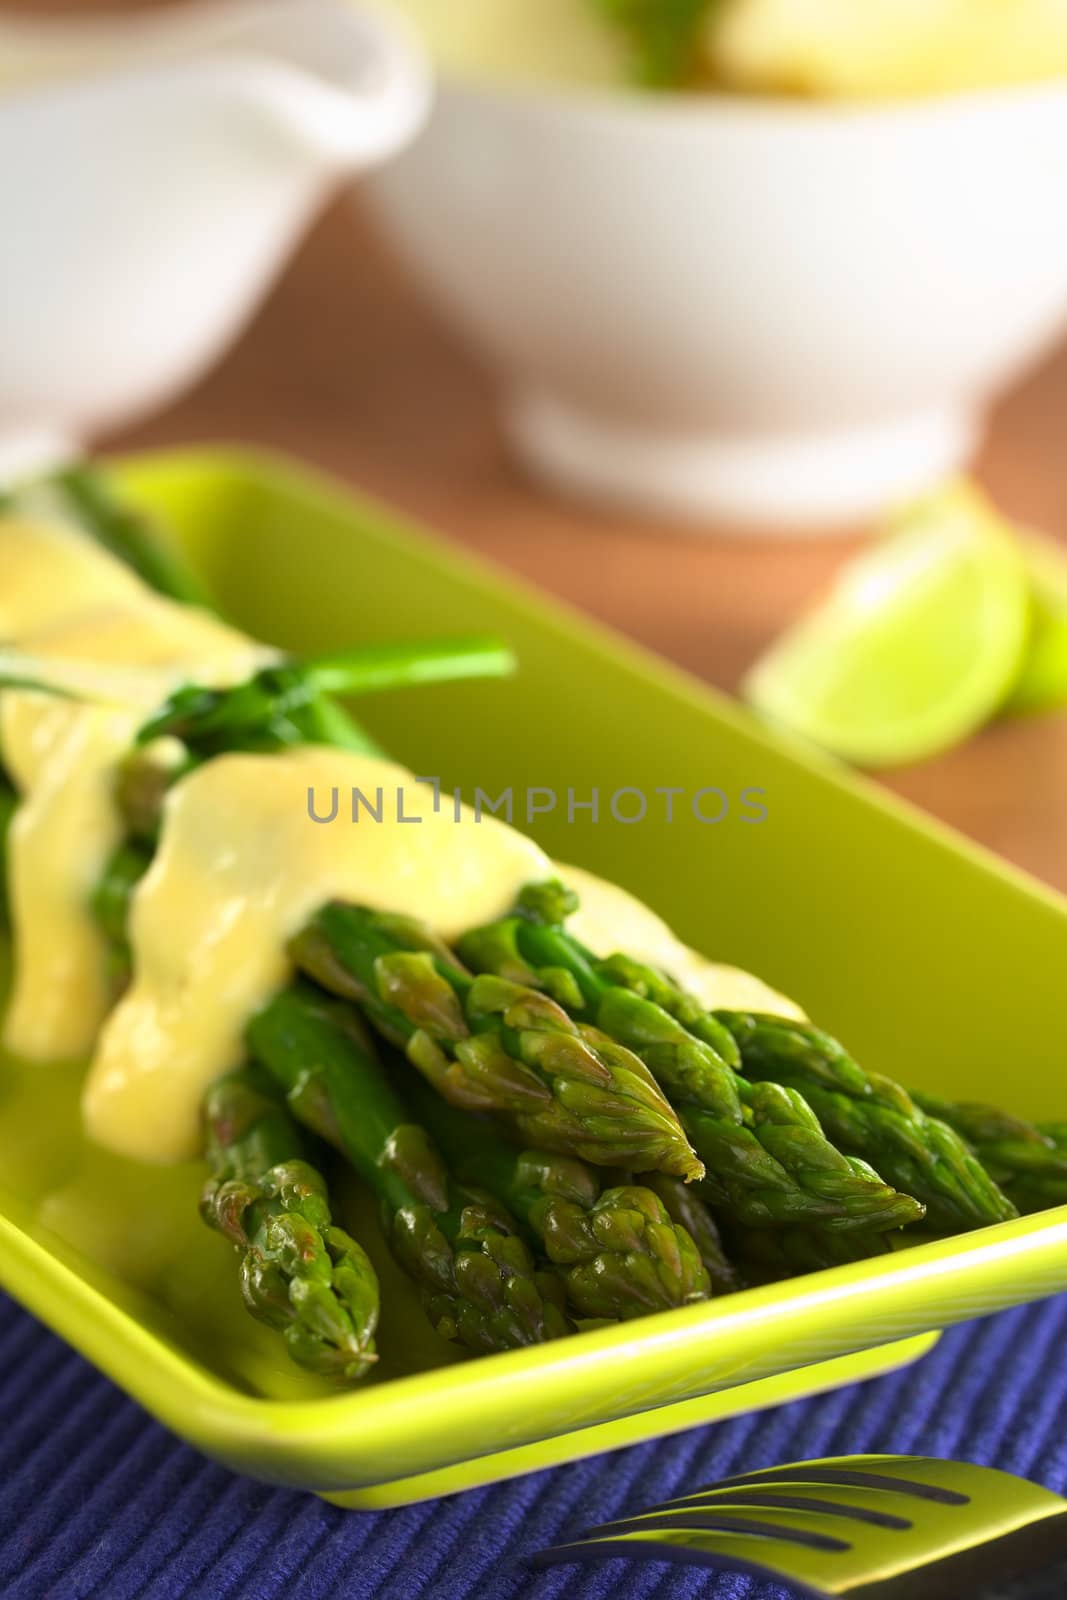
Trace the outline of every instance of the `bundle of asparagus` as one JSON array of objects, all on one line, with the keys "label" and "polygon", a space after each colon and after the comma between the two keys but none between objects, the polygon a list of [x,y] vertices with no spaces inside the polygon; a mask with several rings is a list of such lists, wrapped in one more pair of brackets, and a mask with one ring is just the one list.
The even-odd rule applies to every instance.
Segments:
[{"label": "bundle of asparagus", "polygon": [[[652,1189],[631,1184],[606,1187],[581,1161],[560,1159],[551,1151],[576,1142],[586,1153],[619,1160],[632,1148],[641,1167],[662,1165],[689,1176],[700,1169],[674,1116],[641,1063],[579,1034],[560,1012],[561,1038],[544,1051],[529,1041],[526,1131],[550,1149],[527,1149],[510,1164],[490,1134],[481,1146],[487,1169],[474,1189],[458,1183],[388,1084],[351,1007],[339,1007],[304,983],[278,996],[249,1029],[250,1068],[221,1080],[205,1097],[205,1148],[214,1173],[204,1199],[204,1216],[234,1239],[242,1253],[242,1284],[250,1310],[282,1326],[277,1261],[267,1295],[262,1270],[251,1271],[265,1244],[263,1207],[273,1194],[285,1159],[280,1110],[262,1118],[272,1159],[232,1174],[218,1154],[246,1143],[221,1133],[229,1124],[218,1108],[263,1091],[264,1070],[287,1101],[290,1156],[297,1122],[339,1149],[376,1191],[393,1252],[418,1285],[436,1330],[475,1349],[498,1349],[555,1336],[570,1328],[563,1306],[582,1317],[626,1317],[705,1296],[709,1275],[696,1245]],[[477,640],[428,646],[377,648],[263,669],[247,682],[225,689],[184,687],[144,723],[118,778],[117,798],[129,831],[93,896],[93,910],[109,941],[117,989],[129,974],[127,919],[133,892],[152,861],[166,791],[198,763],[230,750],[270,751],[305,741],[373,752],[373,742],[335,703],[333,695],[509,670],[509,654],[491,642]],[[70,504],[107,546],[174,596],[193,596],[172,561],[156,562],[149,533],[80,470],[51,484],[49,494]],[[302,1364],[342,1374],[342,1362],[328,1359],[301,1321],[287,1337],[290,1353]],[[702,1242],[723,1282],[728,1274],[708,1218]],[[321,1179],[311,1184],[315,1227],[327,1227]],[[357,1375],[350,1342],[334,1337],[331,1344],[349,1357],[344,1375]],[[361,1255],[364,1300],[374,1275]],[[373,1326],[369,1303],[362,1304],[361,1326]],[[290,1274],[289,1289],[301,1294],[302,1276]],[[318,1332],[328,1338],[320,1306]]]},{"label": "bundle of asparagus", "polygon": [[[537,1078],[533,1109],[512,1125],[547,1135],[548,1147],[507,1150],[496,1128],[415,1090],[422,1126],[411,1118],[398,1085],[388,1080],[356,1008],[306,980],[283,991],[248,1025],[249,1057],[273,1079],[293,1118],[342,1153],[379,1199],[385,1234],[398,1261],[420,1287],[425,1307],[438,1332],[477,1350],[509,1348],[567,1332],[568,1317],[621,1319],[705,1298],[714,1279],[722,1287],[733,1282],[713,1224],[697,1203],[670,1191],[632,1183],[607,1185],[575,1152],[582,1148],[600,1163],[627,1164],[628,1151],[636,1147],[642,1167],[658,1149],[670,1164],[677,1145],[686,1148],[680,1131],[663,1145],[662,1124],[673,1127],[642,1068],[620,1075],[621,1091],[607,1093],[608,1113],[588,1092],[569,1057],[553,1078],[559,1100]],[[121,961],[131,894],[151,856],[127,846],[114,859],[94,903]],[[418,1031],[399,1007],[382,998],[367,1007],[367,1019],[387,1040],[418,1040]],[[506,1065],[478,1081],[499,1087],[523,1064],[506,1057]],[[642,1098],[624,1099],[633,1078],[652,1104],[646,1133]],[[214,1121],[211,1090],[207,1098],[209,1128]],[[444,1148],[447,1166],[430,1135]]]},{"label": "bundle of asparagus", "polygon": [[[461,1180],[476,1182],[484,1216],[496,1219],[501,1237],[491,1239],[509,1293],[521,1298],[526,1313],[522,1326],[493,1328],[491,1338],[476,1341],[488,1348],[528,1342],[565,1331],[566,1324],[554,1303],[533,1313],[531,1285],[559,1301],[563,1294],[576,1316],[623,1317],[704,1297],[708,1278],[689,1236],[675,1227],[657,1197],[639,1189],[601,1189],[590,1168],[537,1151],[512,1154],[469,1118],[446,1119],[435,1100],[415,1101]],[[381,1070],[355,1010],[303,984],[281,993],[248,1028],[248,1048],[284,1088],[293,1114],[329,1139],[378,1193],[399,1260],[416,1277],[429,1260],[436,1272],[440,1249],[426,1250],[420,1225],[413,1221],[417,1203],[430,1209],[437,1225],[447,1231],[455,1208],[448,1201],[450,1174],[423,1127],[412,1123],[397,1091]],[[522,1231],[554,1271],[536,1270],[513,1217],[521,1218]]]},{"label": "bundle of asparagus", "polygon": [[[362,1247],[336,1224],[328,1190],[332,1165],[345,1161],[377,1196],[385,1236],[439,1334],[481,1352],[557,1338],[585,1319],[623,1319],[679,1306],[745,1285],[885,1252],[925,1227],[952,1233],[1067,1199],[1067,1128],[1035,1128],[987,1108],[946,1105],[863,1070],[835,1041],[809,1025],[781,1017],[707,1010],[668,975],[624,954],[596,957],[566,927],[577,898],[558,882],[529,885],[507,917],[465,932],[451,948],[417,920],[372,907],[330,901],[318,909],[288,948],[297,980],[277,994],[246,1028],[247,1063],[212,1085],[204,1099],[205,1219],[235,1242],[242,1293],[251,1312],[279,1330],[296,1362],[349,1383],[371,1367],[379,1288]],[[377,752],[334,695],[508,669],[507,651],[481,640],[456,645],[368,650],[266,667],[235,688],[183,687],[145,721],[118,778],[117,798],[129,832],[94,895],[93,910],[110,943],[117,991],[129,976],[128,917],[134,892],[154,857],[165,793],[196,765],[231,750],[267,752],[306,742]],[[49,486],[98,540],[172,598],[203,599],[178,565],[92,476],[78,470]],[[0,828],[14,811],[15,795],[0,793]]]}]

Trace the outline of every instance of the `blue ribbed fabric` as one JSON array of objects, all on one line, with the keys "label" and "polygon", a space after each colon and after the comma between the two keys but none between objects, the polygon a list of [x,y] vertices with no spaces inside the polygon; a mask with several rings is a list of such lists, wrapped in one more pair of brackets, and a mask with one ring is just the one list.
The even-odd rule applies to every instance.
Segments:
[{"label": "blue ribbed fabric", "polygon": [[[0,1297],[0,1595],[5,1600],[292,1600],[691,1600],[782,1600],[776,1587],[684,1569],[617,1562],[531,1573],[522,1556],[598,1522],[733,1472],[806,1457],[857,1451],[916,1452],[965,1458],[1006,1468],[1067,1493],[1067,1301],[1066,1297],[953,1330],[921,1364],[868,1384],[449,1499],[390,1512],[346,1513],[307,1496],[238,1479],[177,1441],[16,1306]],[[1026,1596],[1047,1592],[1029,1580]]]}]

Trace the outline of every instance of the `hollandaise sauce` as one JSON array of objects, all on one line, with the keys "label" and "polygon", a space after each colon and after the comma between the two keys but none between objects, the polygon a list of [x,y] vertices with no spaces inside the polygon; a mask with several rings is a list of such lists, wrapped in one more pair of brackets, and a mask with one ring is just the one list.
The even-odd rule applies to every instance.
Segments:
[{"label": "hollandaise sauce", "polygon": [[599,955],[619,949],[670,970],[708,1004],[801,1013],[747,974],[713,964],[684,947],[657,916],[626,892],[576,868],[556,867],[533,841],[494,817],[455,807],[402,767],[380,757],[310,744],[275,754],[228,754],[209,760],[175,783],[166,801],[157,854],[134,896],[130,919],[133,981],[112,1007],[105,941],[90,912],[90,896],[125,829],[115,799],[117,768],[149,713],[182,682],[237,683],[274,657],[266,648],[203,611],[161,598],[78,530],[6,517],[0,521],[0,672],[45,686],[0,689],[0,756],[19,799],[6,844],[15,977],[3,1035],[12,1053],[44,1062],[89,1057],[82,1108],[89,1136],[117,1152],[151,1162],[180,1161],[198,1152],[200,1103],[206,1083],[241,1060],[245,1025],[290,975],[286,944],[326,900],[340,899],[417,916],[447,939],[505,912],[524,883],[560,873],[582,898],[573,931]]}]

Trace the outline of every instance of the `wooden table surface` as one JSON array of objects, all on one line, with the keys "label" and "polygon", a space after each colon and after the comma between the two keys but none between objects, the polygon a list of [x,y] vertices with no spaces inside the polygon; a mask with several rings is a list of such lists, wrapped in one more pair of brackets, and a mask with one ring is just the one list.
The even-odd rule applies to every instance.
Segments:
[{"label": "wooden table surface", "polygon": [[[173,408],[110,443],[124,447],[219,439],[255,441],[294,452],[414,514],[448,537],[518,571],[728,691],[774,633],[820,588],[856,540],[738,540],[723,533],[679,534],[651,522],[622,520],[554,499],[523,478],[501,447],[489,377],[417,300],[357,207],[348,199],[326,216],[261,314],[218,371]],[[887,777],[889,786],[1036,874],[1067,891],[1067,713],[992,727],[956,752]],[[1007,399],[997,414],[977,470],[1009,512],[1067,536],[1067,354],[1066,350]]]}]

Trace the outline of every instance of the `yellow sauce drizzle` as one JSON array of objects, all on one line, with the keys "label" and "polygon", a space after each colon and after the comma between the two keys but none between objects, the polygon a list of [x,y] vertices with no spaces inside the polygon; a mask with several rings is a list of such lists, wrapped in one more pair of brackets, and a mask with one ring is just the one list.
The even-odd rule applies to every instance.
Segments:
[{"label": "yellow sauce drizzle", "polygon": [[621,949],[671,971],[709,1004],[801,1013],[749,974],[712,964],[681,944],[662,920],[626,892],[576,868],[554,866],[534,843],[491,815],[475,816],[386,760],[312,745],[275,755],[228,755],[210,761],[176,784],[168,798],[157,856],[133,898],[130,931],[135,976],[124,998],[111,1010],[105,944],[89,910],[90,897],[124,831],[114,798],[115,772],[145,717],[181,682],[240,682],[272,654],[208,614],[162,599],[75,529],[0,518],[0,668],[74,691],[76,700],[18,687],[0,691],[0,752],[21,799],[8,838],[8,869],[16,967],[4,1043],[15,1053],[45,1061],[94,1054],[82,1104],[90,1136],[124,1154],[155,1162],[182,1160],[198,1152],[200,1098],[209,1079],[241,1060],[245,1023],[290,974],[285,945],[325,900],[339,898],[418,916],[446,938],[505,912],[523,884],[558,872],[578,890],[582,902],[573,930],[598,955]]}]

